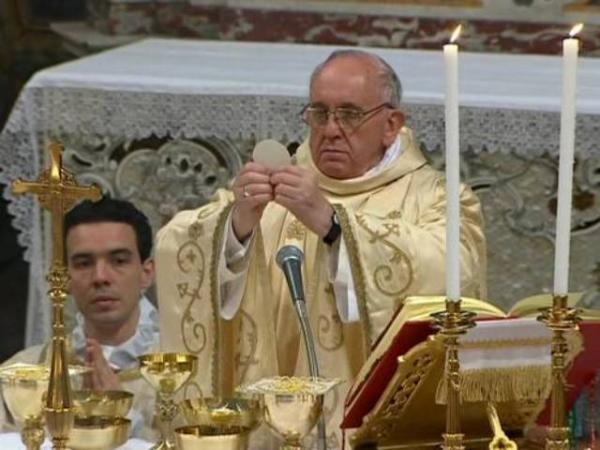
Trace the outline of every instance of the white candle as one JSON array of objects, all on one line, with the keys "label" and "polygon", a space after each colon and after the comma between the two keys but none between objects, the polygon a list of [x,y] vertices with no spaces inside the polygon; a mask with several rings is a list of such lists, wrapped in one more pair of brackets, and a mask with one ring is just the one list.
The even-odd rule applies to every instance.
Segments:
[{"label": "white candle", "polygon": [[559,172],[557,209],[554,271],[554,294],[562,296],[568,293],[570,243],[573,167],[575,135],[576,97],[576,86],[577,62],[579,46],[579,41],[573,37],[582,27],[577,25],[571,32],[570,37],[563,40],[563,52],[561,118],[560,137]]},{"label": "white candle", "polygon": [[446,192],[447,196],[446,227],[446,295],[448,300],[455,302],[460,301],[460,205],[459,198],[460,192],[459,149],[459,117],[458,94],[458,47],[454,42],[460,32],[460,25],[454,32],[450,43],[444,46],[445,77],[446,83],[445,112],[446,167]]}]

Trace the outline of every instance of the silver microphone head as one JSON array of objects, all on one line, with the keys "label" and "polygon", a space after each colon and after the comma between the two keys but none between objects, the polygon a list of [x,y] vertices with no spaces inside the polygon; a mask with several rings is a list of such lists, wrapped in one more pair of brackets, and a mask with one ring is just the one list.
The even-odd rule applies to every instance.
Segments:
[{"label": "silver microphone head", "polygon": [[303,260],[303,253],[297,246],[291,245],[286,245],[279,250],[276,256],[276,261],[278,265],[284,273],[290,292],[291,298],[294,303],[301,301],[305,302],[302,279],[301,267]]},{"label": "silver microphone head", "polygon": [[301,265],[303,262],[304,256],[301,249],[294,245],[284,245],[278,252],[276,256],[276,261],[278,266],[283,269],[283,264],[289,261],[293,260],[297,260]]}]

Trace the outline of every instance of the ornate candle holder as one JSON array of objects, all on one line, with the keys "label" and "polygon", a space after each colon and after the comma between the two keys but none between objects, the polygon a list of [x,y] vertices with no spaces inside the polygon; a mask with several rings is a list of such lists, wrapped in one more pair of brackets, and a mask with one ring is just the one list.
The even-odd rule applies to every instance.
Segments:
[{"label": "ornate candle holder", "polygon": [[447,388],[446,421],[446,432],[442,435],[443,439],[442,449],[447,450],[464,450],[463,440],[464,436],[460,431],[460,404],[461,398],[460,394],[461,384],[458,352],[459,344],[457,339],[475,325],[474,319],[475,313],[461,310],[461,301],[453,302],[446,299],[446,310],[432,315],[443,338],[446,350],[445,380]]},{"label": "ornate candle holder", "polygon": [[322,412],[324,394],[339,384],[339,380],[327,380],[322,378],[300,377],[275,377],[261,380],[241,390],[245,393],[259,395],[262,399],[265,423],[284,441],[279,450],[303,450],[301,440],[312,430],[317,423]]},{"label": "ornate candle holder", "polygon": [[173,398],[174,394],[189,380],[196,370],[197,356],[185,353],[152,353],[138,357],[141,375],[156,391],[158,396],[157,409],[161,426],[161,439],[150,450],[176,449],[172,436],[173,432],[171,424],[178,411],[178,407]]},{"label": "ornate candle holder", "polygon": [[568,346],[565,334],[576,329],[579,321],[578,309],[568,307],[568,296],[560,296],[554,295],[552,307],[544,309],[538,319],[543,322],[553,333],[551,349],[552,365],[551,418],[545,449],[550,450],[569,450],[569,430],[567,418],[565,395],[566,385],[565,380],[566,358],[568,351]]},{"label": "ornate candle holder", "polygon": [[67,295],[67,286],[69,278],[65,265],[64,236],[64,215],[80,200],[86,199],[99,200],[102,194],[98,187],[84,187],[77,185],[72,174],[62,167],[62,144],[52,142],[49,146],[51,165],[33,182],[19,180],[13,181],[13,193],[18,194],[30,193],[38,196],[40,205],[50,211],[52,218],[52,232],[53,256],[51,269],[47,277],[49,284],[49,295],[52,302],[52,330],[50,376],[45,405],[46,425],[52,438],[54,450],[67,449],[66,445],[72,425],[74,416],[71,400],[71,392],[69,376],[67,372],[66,341],[64,321],[64,305]]}]

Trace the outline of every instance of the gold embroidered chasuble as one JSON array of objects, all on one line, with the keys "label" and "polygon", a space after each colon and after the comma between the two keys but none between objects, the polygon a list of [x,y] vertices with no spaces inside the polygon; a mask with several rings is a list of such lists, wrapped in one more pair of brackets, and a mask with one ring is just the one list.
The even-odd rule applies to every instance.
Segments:
[{"label": "gold embroidered chasuble", "polygon": [[[403,153],[378,175],[364,179],[336,180],[321,174],[313,164],[307,142],[298,149],[298,163],[318,173],[320,187],[338,213],[347,250],[360,313],[360,322],[346,324],[340,320],[328,273],[330,248],[283,207],[271,202],[266,208],[243,265],[248,267],[240,310],[231,321],[221,320],[219,313],[220,298],[219,269],[226,223],[233,200],[232,192],[220,190],[213,202],[197,210],[181,212],[157,234],[157,265],[161,342],[162,349],[187,351],[199,355],[199,369],[194,381],[187,388],[189,396],[198,388],[206,395],[228,395],[238,385],[274,375],[308,375],[308,364],[296,316],[282,272],[276,265],[275,254],[285,244],[296,244],[305,254],[303,273],[308,308],[322,376],[345,380],[344,384],[327,397],[325,405],[328,422],[328,434],[339,428],[346,391],[365,360],[370,348],[407,296],[445,294],[445,181],[442,175],[430,167],[413,140],[410,129],[401,130]],[[463,296],[485,297],[485,242],[479,201],[469,189],[463,186],[461,193],[461,282]],[[241,267],[229,267],[238,272]]]}]

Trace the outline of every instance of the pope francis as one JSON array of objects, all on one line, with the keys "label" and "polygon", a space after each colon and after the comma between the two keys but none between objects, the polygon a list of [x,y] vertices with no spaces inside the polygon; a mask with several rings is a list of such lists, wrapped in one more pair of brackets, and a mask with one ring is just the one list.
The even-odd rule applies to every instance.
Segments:
[{"label": "pope francis", "polygon": [[[181,212],[158,233],[156,258],[162,346],[166,350],[184,350],[199,356],[199,370],[186,395],[200,388],[205,395],[229,395],[236,386],[273,375],[308,375],[308,363],[294,309],[283,274],[275,263],[276,252],[287,243],[299,246],[305,254],[304,277],[307,305],[322,376],[345,380],[325,401],[329,448],[341,448],[339,425],[343,413],[344,395],[379,335],[408,295],[439,295],[445,293],[445,192],[443,175],[431,168],[405,124],[400,108],[401,86],[395,71],[378,56],[358,50],[336,51],[315,69],[310,81],[310,101],[301,114],[310,129],[310,137],[299,147],[295,163],[274,169],[251,160],[241,169],[230,191],[219,191],[213,202],[197,210]],[[461,287],[464,296],[485,297],[485,242],[479,201],[468,187],[461,188]]]}]

